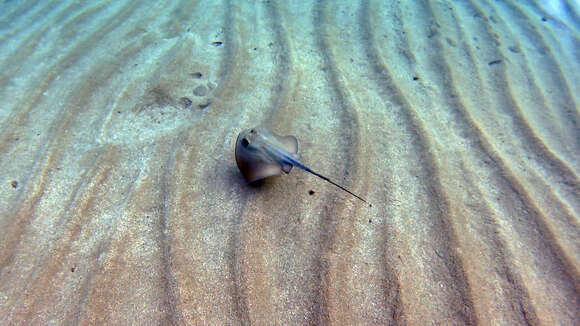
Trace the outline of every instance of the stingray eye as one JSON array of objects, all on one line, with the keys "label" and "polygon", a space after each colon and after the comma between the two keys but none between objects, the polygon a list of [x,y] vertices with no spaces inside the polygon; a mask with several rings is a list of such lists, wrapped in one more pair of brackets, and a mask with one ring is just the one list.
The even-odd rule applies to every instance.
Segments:
[{"label": "stingray eye", "polygon": [[249,141],[245,138],[243,138],[241,142],[242,146],[244,147],[248,147],[249,143]]}]

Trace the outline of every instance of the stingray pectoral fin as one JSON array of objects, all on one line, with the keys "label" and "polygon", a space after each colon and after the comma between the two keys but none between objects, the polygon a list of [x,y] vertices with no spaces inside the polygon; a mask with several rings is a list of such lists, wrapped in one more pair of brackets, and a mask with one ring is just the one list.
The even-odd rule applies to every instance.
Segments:
[{"label": "stingray pectoral fin", "polygon": [[292,169],[293,167],[293,165],[289,163],[285,163],[281,165],[281,170],[284,172],[288,174]]},{"label": "stingray pectoral fin", "polygon": [[275,136],[277,137],[279,142],[283,145],[284,149],[290,153],[295,154],[298,152],[298,141],[296,137],[292,136]]},{"label": "stingray pectoral fin", "polygon": [[260,163],[254,165],[250,168],[242,170],[244,176],[248,182],[252,182],[269,177],[273,176],[280,175],[282,171],[281,167],[277,164],[272,164]]}]

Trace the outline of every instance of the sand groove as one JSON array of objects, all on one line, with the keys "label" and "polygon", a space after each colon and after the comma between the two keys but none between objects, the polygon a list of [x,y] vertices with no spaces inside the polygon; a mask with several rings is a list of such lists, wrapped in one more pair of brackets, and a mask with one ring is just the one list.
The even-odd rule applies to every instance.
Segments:
[{"label": "sand groove", "polygon": [[[521,201],[526,209],[531,213],[532,221],[530,224],[530,228],[534,230],[540,229],[543,234],[542,238],[546,239],[546,246],[553,248],[548,251],[547,256],[551,256],[562,257],[561,247],[556,246],[552,246],[553,240],[549,228],[546,228],[545,222],[546,216],[540,216],[537,208],[526,192],[522,190],[521,182],[517,180],[516,176],[509,172],[504,172],[509,170],[503,161],[496,161],[505,167],[501,170],[504,170],[503,174],[506,175],[511,184],[510,187],[514,190],[517,195],[518,201]],[[564,266],[568,265],[565,257],[562,262]],[[565,270],[570,270],[569,268],[565,268]]]},{"label": "sand groove", "polygon": [[[0,323],[10,325],[48,324],[271,325],[427,325],[579,325],[580,253],[579,79],[576,72],[580,42],[577,4],[562,1],[562,13],[542,2],[488,1],[273,1],[102,1],[53,3],[32,1],[0,1],[0,230]],[[238,131],[260,124],[298,137],[301,157],[308,166],[370,200],[372,208],[313,176],[298,170],[249,187],[234,165],[233,146]]]},{"label": "sand groove", "polygon": [[[365,49],[371,68],[372,78],[378,87],[380,96],[384,102],[390,102],[403,109],[396,114],[405,122],[407,131],[412,134],[410,141],[413,145],[413,152],[417,153],[415,159],[418,165],[426,167],[426,171],[421,179],[424,183],[426,194],[433,196],[438,204],[433,205],[433,210],[426,214],[439,220],[441,224],[437,227],[446,227],[442,219],[448,214],[444,196],[439,185],[437,168],[423,125],[402,91],[393,80],[389,69],[383,58],[390,55],[386,53],[382,54],[376,45],[377,39],[370,24],[371,20],[361,17],[361,38],[369,34],[369,42],[365,42]],[[400,42],[402,53],[411,65],[417,59],[407,57],[408,42],[406,35]],[[446,239],[442,244],[445,252],[454,246],[451,239]],[[451,265],[446,267],[455,273],[462,274],[460,265],[455,266]],[[416,315],[416,308],[411,308],[415,311],[415,316],[406,317],[413,323],[413,318],[417,318],[416,322],[425,316]],[[361,10],[368,12],[373,10],[366,2]],[[467,322],[470,316],[464,316],[463,322]],[[404,285],[401,290],[404,296],[406,286]],[[453,287],[462,285],[447,284]],[[467,299],[462,302],[470,302],[467,294]],[[449,263],[454,260],[459,261],[457,257],[452,259]],[[426,318],[438,318],[432,315]],[[395,322],[404,322],[404,318]],[[456,308],[446,307],[451,311]],[[459,276],[456,280],[462,280]],[[421,193],[423,190],[417,189]]]},{"label": "sand groove", "polygon": [[[515,119],[513,129],[518,137],[514,143],[521,151],[525,151],[529,161],[532,157],[537,163],[535,166],[525,163],[527,165],[525,174],[520,173],[518,169],[510,169],[504,162],[505,169],[511,171],[504,174],[512,176],[517,191],[526,194],[536,197],[535,201],[542,203],[542,205],[533,204],[532,200],[528,201],[534,210],[543,215],[538,221],[543,224],[547,222],[543,227],[548,234],[552,234],[556,232],[571,232],[569,237],[562,237],[564,241],[573,238],[572,234],[578,231],[577,223],[573,222],[572,213],[568,207],[577,205],[578,198],[567,194],[577,192],[575,182],[576,177],[566,164],[556,157],[538,137],[534,135],[532,129],[521,113],[520,107],[516,102],[516,97],[506,77],[506,69],[499,69],[500,78],[496,80],[494,75],[489,78],[491,86],[485,88],[493,89],[493,100],[497,102],[493,106],[503,110],[507,109],[507,113]],[[572,267],[567,261],[574,255],[576,244],[568,243],[563,248],[570,248],[572,252],[562,253],[566,265]],[[532,179],[528,175],[534,175],[535,182],[531,184],[527,180]],[[556,243],[561,241],[557,236],[552,240]],[[546,182],[550,179],[554,181],[551,186]],[[518,160],[513,155],[509,160]],[[519,178],[515,177],[519,174]]]},{"label": "sand groove", "polygon": [[[578,149],[579,144],[573,140],[578,133],[577,112],[573,112],[572,108],[577,106],[577,102],[572,100],[570,90],[562,71],[548,45],[541,35],[537,33],[533,27],[528,24],[518,25],[511,25],[506,22],[525,19],[525,15],[511,5],[505,5],[494,10],[504,20],[506,25],[502,32],[522,36],[520,44],[534,49],[528,54],[522,52],[525,62],[526,72],[529,76],[528,79],[533,86],[532,94],[539,97],[540,107],[545,110],[553,122],[563,127],[553,130],[564,132],[560,144],[551,144],[556,150],[561,146],[574,146],[567,151],[572,152]],[[523,116],[522,121],[527,121]]]},{"label": "sand groove", "polygon": [[[87,103],[93,91],[117,72],[118,66],[130,59],[134,53],[141,48],[130,44],[126,49],[122,49],[123,56],[119,58],[120,62],[115,60],[107,61],[96,67],[89,73],[91,77],[76,87],[69,97],[68,110],[64,109],[55,113],[56,117],[46,132],[50,137],[41,137],[41,142],[37,147],[31,166],[26,169],[31,176],[29,180],[39,179],[33,189],[27,189],[27,182],[22,182],[22,186],[16,198],[17,199],[9,205],[15,208],[14,214],[23,214],[27,211],[33,213],[36,206],[40,204],[47,189],[52,182],[54,174],[58,174],[59,166],[63,164],[62,160],[65,153],[66,146],[70,145],[71,134],[69,130],[74,129],[75,123],[79,123],[79,117],[87,108]],[[28,108],[21,110],[27,114],[18,115],[17,119],[8,123],[10,127],[21,125],[23,121],[29,122],[28,114],[30,109],[36,108],[36,99]],[[6,229],[13,231],[9,233],[17,237],[23,233],[23,229],[11,230],[12,225],[20,228],[25,227],[22,221],[17,224],[9,225]],[[14,159],[14,156],[22,154],[20,149],[5,156]],[[118,22],[123,21],[128,11],[122,10],[122,18],[116,17]],[[48,86],[54,80],[55,74],[44,84]],[[111,28],[112,24],[108,24],[106,29]],[[77,135],[82,136],[80,130]],[[34,218],[34,213],[29,216]],[[102,33],[97,36],[102,37]]]}]

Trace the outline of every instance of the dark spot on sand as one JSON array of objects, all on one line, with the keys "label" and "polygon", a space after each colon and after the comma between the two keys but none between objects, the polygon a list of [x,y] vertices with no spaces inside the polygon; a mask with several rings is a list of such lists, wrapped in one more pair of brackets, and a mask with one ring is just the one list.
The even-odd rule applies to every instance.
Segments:
[{"label": "dark spot on sand", "polygon": [[10,182],[11,187],[15,189],[16,188],[18,187],[18,181],[13,180],[13,181]]},{"label": "dark spot on sand", "polygon": [[370,219],[368,220],[369,224],[372,223],[372,220]]},{"label": "dark spot on sand", "polygon": [[546,22],[548,20],[545,16],[540,19],[544,22]]},{"label": "dark spot on sand", "polygon": [[438,32],[439,27],[440,27],[438,23],[432,23],[429,27],[429,29],[427,37],[430,39],[439,34],[439,30]]},{"label": "dark spot on sand", "polygon": [[71,270],[71,272],[75,272],[76,268],[77,267],[72,267]]},{"label": "dark spot on sand", "polygon": [[211,45],[218,47],[224,44],[223,43],[222,41],[215,41],[211,43],[213,44]]},{"label": "dark spot on sand", "polygon": [[518,46],[512,46],[508,47],[509,51],[513,52],[514,53],[520,53],[520,50]]},{"label": "dark spot on sand", "polygon": [[209,101],[205,101],[207,102],[203,102],[198,105],[199,108],[201,109],[205,109],[212,103]]},{"label": "dark spot on sand", "polygon": [[182,107],[186,109],[190,107],[192,105],[192,101],[189,98],[185,97],[181,97],[179,100],[180,103]]},{"label": "dark spot on sand", "polygon": [[497,59],[497,60],[490,61],[488,64],[488,66],[497,65],[495,64],[499,64],[503,61],[501,59]]},{"label": "dark spot on sand", "polygon": [[446,37],[446,40],[447,44],[453,47],[456,47],[456,42],[452,39],[448,37]]},{"label": "dark spot on sand", "polygon": [[203,77],[203,74],[200,72],[196,72],[189,74],[194,78],[199,79]]},{"label": "dark spot on sand", "polygon": [[160,108],[162,107],[171,105],[173,103],[173,99],[171,97],[168,93],[166,89],[158,85],[148,90],[144,96],[144,104],[140,107],[135,109],[136,112],[140,112],[146,109],[156,108]]},{"label": "dark spot on sand", "polygon": [[315,194],[315,191],[311,189],[310,191],[309,189],[309,195],[311,195]]},{"label": "dark spot on sand", "polygon": [[419,77],[415,76],[413,76],[413,80],[415,81],[419,80]]}]

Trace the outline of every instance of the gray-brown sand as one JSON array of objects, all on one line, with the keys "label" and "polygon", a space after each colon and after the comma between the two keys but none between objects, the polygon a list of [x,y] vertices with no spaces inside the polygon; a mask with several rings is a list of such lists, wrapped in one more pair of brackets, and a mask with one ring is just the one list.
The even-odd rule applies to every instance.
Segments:
[{"label": "gray-brown sand", "polygon": [[[0,325],[327,325],[580,325],[580,239],[579,8],[574,2],[560,3],[563,13],[557,7],[516,1],[154,1],[4,1],[0,6]],[[266,125],[280,135],[298,135],[300,155],[305,163],[373,203],[372,208],[326,182],[295,168],[288,176],[271,178],[257,186],[249,186],[235,165],[234,148],[238,132],[257,125]]]}]

